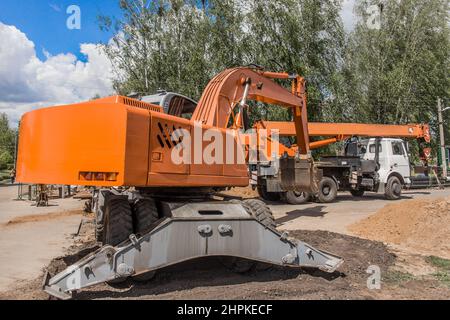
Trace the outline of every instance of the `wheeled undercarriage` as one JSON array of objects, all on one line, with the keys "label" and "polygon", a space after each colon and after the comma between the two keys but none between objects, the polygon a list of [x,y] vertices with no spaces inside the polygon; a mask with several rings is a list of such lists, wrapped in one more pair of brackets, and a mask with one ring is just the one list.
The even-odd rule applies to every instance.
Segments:
[{"label": "wheeled undercarriage", "polygon": [[[234,257],[234,267],[242,269],[242,263],[239,267],[239,261],[251,261],[289,267],[305,267],[318,268],[326,272],[333,272],[344,262],[341,258],[313,247],[303,242],[289,238],[288,234],[277,231],[273,215],[265,203],[256,199],[223,201],[215,199],[212,193],[197,192],[195,197],[193,190],[184,190],[182,199],[173,194],[152,193],[153,190],[141,190],[125,191],[113,189],[102,189],[95,192],[96,224],[97,240],[103,243],[103,247],[53,277],[45,276],[44,290],[52,296],[62,299],[69,299],[75,291],[106,281],[119,281],[130,277],[151,278],[156,270],[185,261],[203,257]],[[192,199],[185,199],[191,193]]]}]

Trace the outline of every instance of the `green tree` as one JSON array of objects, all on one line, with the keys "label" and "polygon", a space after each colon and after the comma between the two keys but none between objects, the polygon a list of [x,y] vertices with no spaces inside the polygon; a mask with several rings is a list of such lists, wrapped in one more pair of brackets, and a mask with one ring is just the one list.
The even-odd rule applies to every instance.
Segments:
[{"label": "green tree", "polygon": [[14,160],[14,154],[16,131],[10,128],[8,118],[5,113],[1,113],[0,116],[0,170],[6,169],[13,164]]},{"label": "green tree", "polygon": [[363,1],[356,7],[360,20],[354,32],[350,37],[346,59],[347,102],[355,120],[382,123],[435,122],[437,97],[448,98],[450,86],[449,69],[450,36],[449,29],[449,3],[445,0],[422,1],[418,0],[403,0],[399,1],[385,1],[381,9],[381,29],[370,28],[367,22],[367,9],[371,2]]},{"label": "green tree", "polygon": [[[436,150],[438,136],[436,98],[441,97],[448,103],[450,88],[450,55],[449,2],[446,0],[432,0],[428,1],[412,0],[402,0],[400,1],[379,1],[380,28],[373,28],[368,22],[368,7],[374,3],[367,1],[361,1],[356,8],[359,20],[354,32],[350,35],[345,57],[345,66],[343,72],[344,103],[343,112],[350,121],[397,124],[412,123],[428,123],[432,125],[433,150]],[[446,137],[450,135],[450,126],[446,126]],[[450,121],[450,115],[446,113],[446,122]],[[418,147],[413,145],[414,150]]]},{"label": "green tree", "polygon": [[[274,70],[298,73],[307,79],[308,89],[308,113],[311,120],[333,120],[334,114],[330,106],[335,103],[333,97],[339,87],[336,80],[339,73],[339,69],[345,37],[342,22],[340,17],[341,1],[331,1],[309,0],[302,1],[290,0],[277,1],[262,0],[253,0],[246,21],[249,30],[247,37],[248,48],[246,52],[248,56],[247,60],[267,67]],[[282,118],[287,116],[282,113]]]},{"label": "green tree", "polygon": [[[115,66],[117,76],[115,87],[122,94],[131,92],[152,93],[161,88],[179,92],[198,100],[209,80],[217,73],[227,68],[255,63],[272,70],[295,72],[305,76],[309,80],[310,114],[313,119],[325,118],[328,110],[323,106],[335,103],[330,99],[336,87],[335,82],[344,36],[340,15],[340,1],[307,0],[303,1],[289,0],[272,1],[266,0],[249,0],[243,1],[227,0],[194,1],[172,0],[149,1],[121,0],[121,7],[124,12],[124,18],[120,21],[114,21],[106,16],[101,18],[102,27],[108,29],[116,28],[117,35],[111,43],[105,46],[105,50]],[[290,116],[287,110],[270,107],[266,110],[259,108],[253,108],[255,118],[287,120]]]},{"label": "green tree", "polygon": [[116,90],[122,94],[134,93],[151,94],[160,89],[177,91],[194,98],[198,99],[210,76],[205,55],[208,34],[207,30],[208,26],[204,11],[197,8],[195,1],[170,0],[149,1],[127,0],[121,0],[120,5],[124,15],[123,20],[114,20],[108,17],[100,17],[101,28],[107,30],[116,30],[117,34],[110,43],[104,46],[105,51],[115,67],[116,77],[114,84]]}]

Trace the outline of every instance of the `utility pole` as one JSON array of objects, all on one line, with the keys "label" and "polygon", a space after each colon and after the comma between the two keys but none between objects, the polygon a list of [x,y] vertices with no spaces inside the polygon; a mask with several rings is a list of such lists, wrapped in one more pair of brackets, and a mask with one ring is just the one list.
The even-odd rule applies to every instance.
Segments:
[{"label": "utility pole", "polygon": [[439,128],[440,138],[441,158],[444,179],[447,179],[448,174],[447,171],[447,163],[445,145],[444,129],[443,122],[443,113],[442,109],[441,100],[439,97],[437,102],[438,106],[438,116]]}]

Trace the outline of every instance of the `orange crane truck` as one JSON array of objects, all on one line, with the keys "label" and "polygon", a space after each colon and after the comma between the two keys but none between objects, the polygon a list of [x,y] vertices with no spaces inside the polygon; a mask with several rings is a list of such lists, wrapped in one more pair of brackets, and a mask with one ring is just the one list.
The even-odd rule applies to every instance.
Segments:
[{"label": "orange crane truck", "polygon": [[[208,84],[197,107],[188,99],[176,97],[166,107],[121,96],[109,97],[88,102],[36,110],[25,114],[21,119],[17,168],[17,180],[22,183],[77,185],[97,187],[95,206],[97,239],[103,244],[101,248],[55,276],[47,273],[43,289],[52,296],[62,299],[69,299],[73,292],[104,281],[120,281],[129,277],[140,279],[151,278],[156,270],[187,260],[209,256],[219,257],[231,267],[241,271],[252,266],[249,261],[257,261],[284,266],[317,268],[332,273],[344,262],[340,257],[324,252],[277,231],[271,211],[263,202],[255,199],[242,201],[219,201],[212,197],[218,191],[231,187],[249,186],[248,163],[236,160],[243,154],[238,135],[232,134],[239,129],[232,124],[247,105],[247,99],[292,108],[298,147],[295,157],[286,158],[283,189],[311,192],[317,187],[318,176],[310,152],[306,104],[305,81],[301,76],[242,68],[233,68],[221,72]],[[227,156],[227,162],[207,161],[200,156],[209,150],[209,141],[232,140],[210,154],[222,153]],[[292,79],[292,90],[290,91],[275,83],[273,79]],[[191,120],[182,116],[192,111]],[[196,134],[204,138],[195,139]]]},{"label": "orange crane truck", "polygon": [[[411,184],[410,176],[411,172],[408,144],[400,138],[418,140],[421,148],[421,159],[426,163],[429,155],[429,149],[424,147],[430,142],[430,131],[428,125],[411,124],[407,125],[389,125],[346,123],[308,123],[310,137],[319,137],[323,139],[310,143],[310,149],[316,149],[340,141],[346,140],[343,156],[324,156],[314,165],[322,172],[322,178],[318,184],[318,190],[314,195],[319,202],[326,203],[335,201],[338,191],[349,191],[354,197],[362,197],[366,191],[372,191],[384,193],[387,199],[394,200],[401,198],[402,188]],[[283,190],[279,172],[279,161],[271,159],[264,161],[259,161],[255,169],[257,177],[256,183],[260,196],[264,199],[274,201],[284,200],[291,204],[300,204],[305,202],[310,198],[310,193]],[[277,131],[280,137],[294,136],[295,129],[290,122],[278,122],[260,121],[255,124],[256,131],[266,130],[270,132]],[[296,147],[281,146],[279,156],[283,158],[283,153],[294,155]]]}]

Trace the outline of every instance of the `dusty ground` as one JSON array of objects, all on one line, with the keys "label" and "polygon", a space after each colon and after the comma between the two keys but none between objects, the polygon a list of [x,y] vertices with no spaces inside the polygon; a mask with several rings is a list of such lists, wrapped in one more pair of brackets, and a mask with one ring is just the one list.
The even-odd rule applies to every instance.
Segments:
[{"label": "dusty ground", "polygon": [[420,253],[426,255],[433,255],[450,259],[450,197],[433,200],[419,199],[410,201],[406,203],[397,203],[388,205],[373,215],[352,225],[348,228],[350,232],[360,237],[374,240],[381,241],[395,245],[410,252]]},{"label": "dusty ground", "polygon": [[[153,280],[147,283],[138,283],[129,281],[116,288],[105,285],[96,286],[78,293],[75,299],[408,299],[450,299],[450,266],[447,270],[447,261],[434,260],[427,256],[404,250],[400,247],[326,231],[316,231],[321,229],[349,233],[347,227],[372,215],[389,203],[380,196],[370,195],[358,201],[342,193],[339,202],[327,205],[309,204],[301,206],[292,206],[280,204],[271,204],[280,228],[290,230],[290,235],[307,242],[317,247],[340,255],[345,259],[345,263],[337,273],[330,275],[317,272],[304,272],[274,268],[264,271],[252,271],[246,274],[235,274],[226,269],[217,260],[196,261],[188,263],[159,272]],[[80,236],[72,239],[61,229],[51,231],[65,235],[64,245],[72,244],[75,246],[65,250],[64,256],[50,263],[50,271],[54,273],[63,269],[94,249],[92,224],[84,223]],[[41,291],[42,275],[37,275],[33,280],[17,278],[11,290],[0,290],[0,299],[46,299],[47,295]],[[393,204],[410,208],[411,199],[423,199],[435,203],[437,199],[450,195],[450,190],[439,191],[410,192],[405,194],[404,201]],[[366,283],[369,276],[366,271],[370,265],[377,265],[381,268],[382,285],[380,290],[368,290]],[[3,225],[2,228],[20,227],[21,232],[25,232],[24,225],[29,227],[28,233],[33,233],[35,229],[45,228],[46,218],[39,217],[36,222]],[[79,222],[81,218],[67,214],[50,214],[50,221],[66,222],[73,218]],[[2,255],[2,229],[0,233],[0,262],[7,260],[7,255]],[[251,191],[237,190],[238,194],[248,197],[253,196]],[[30,242],[30,249],[35,247],[40,238],[36,235]],[[23,217],[18,220],[33,220],[37,217]],[[27,256],[24,261],[14,262],[27,265]],[[35,253],[30,250],[28,254],[32,256],[40,256]],[[33,266],[34,271],[41,272],[39,267]],[[298,231],[313,228],[318,230]],[[62,254],[53,253],[52,257]],[[14,217],[8,220],[17,221]],[[70,233],[76,232],[74,227]]]},{"label": "dusty ground", "polygon": [[5,186],[0,186],[0,292],[8,289],[19,281],[30,280],[40,276],[42,268],[46,266],[54,257],[64,254],[73,241],[71,234],[76,232],[82,218],[82,201],[73,199],[57,200],[51,200],[48,208],[37,208],[27,201],[17,201],[13,200],[17,195],[17,187]]}]

